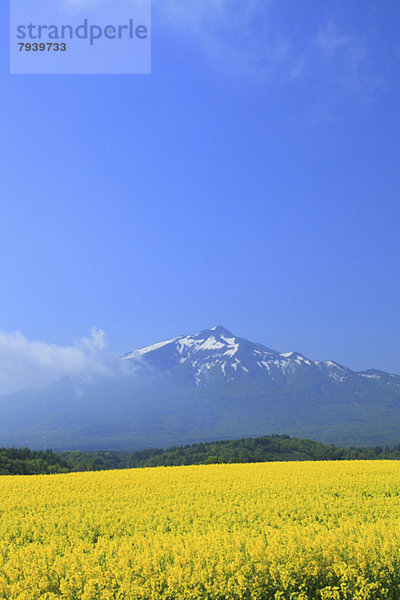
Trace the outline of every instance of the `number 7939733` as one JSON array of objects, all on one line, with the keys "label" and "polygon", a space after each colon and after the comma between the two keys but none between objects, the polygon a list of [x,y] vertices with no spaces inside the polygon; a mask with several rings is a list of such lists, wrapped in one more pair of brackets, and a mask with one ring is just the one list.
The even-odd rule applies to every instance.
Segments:
[{"label": "number 7939733", "polygon": [[45,42],[39,43],[30,43],[22,42],[18,44],[19,46],[19,50],[22,51],[44,52],[45,51],[59,51],[64,52],[68,49],[66,43],[49,43],[51,42],[43,43]]}]

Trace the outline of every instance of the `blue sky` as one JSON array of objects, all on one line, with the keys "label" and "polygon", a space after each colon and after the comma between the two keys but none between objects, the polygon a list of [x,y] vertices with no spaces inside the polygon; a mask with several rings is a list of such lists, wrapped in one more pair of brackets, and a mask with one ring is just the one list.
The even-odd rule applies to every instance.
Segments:
[{"label": "blue sky", "polygon": [[84,354],[92,327],[105,331],[107,343],[94,344],[105,358],[166,338],[221,324],[238,335],[283,351],[297,350],[315,359],[333,359],[355,369],[378,368],[400,373],[400,235],[400,101],[400,3],[365,0],[361,2],[237,0],[153,0],[152,72],[150,76],[12,76],[8,74],[8,9],[3,2],[0,9],[1,35],[0,242],[0,356],[8,356],[11,347],[17,358],[16,330],[27,357],[38,352],[36,342],[57,361],[62,351]]}]

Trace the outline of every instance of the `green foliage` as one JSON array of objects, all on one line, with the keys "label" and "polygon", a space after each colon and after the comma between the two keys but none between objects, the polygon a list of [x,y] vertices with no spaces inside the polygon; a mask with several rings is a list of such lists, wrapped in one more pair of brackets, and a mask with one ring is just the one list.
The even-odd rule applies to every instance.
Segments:
[{"label": "green foliage", "polygon": [[32,451],[28,448],[14,448],[8,449],[4,448],[0,448],[0,475],[33,475],[40,474],[63,473],[69,472],[71,469],[69,462],[60,455],[55,453],[51,450],[41,451]]},{"label": "green foliage", "polygon": [[94,452],[75,452],[32,451],[28,448],[0,448],[0,475],[26,475],[60,473],[75,471],[91,471],[149,467],[225,463],[248,463],[278,461],[327,460],[351,460],[400,459],[400,444],[390,448],[343,448],[325,445],[311,440],[292,438],[286,435],[273,435],[260,437],[205,443],[201,443],[166,449],[148,449],[131,453],[125,452],[98,451]]}]

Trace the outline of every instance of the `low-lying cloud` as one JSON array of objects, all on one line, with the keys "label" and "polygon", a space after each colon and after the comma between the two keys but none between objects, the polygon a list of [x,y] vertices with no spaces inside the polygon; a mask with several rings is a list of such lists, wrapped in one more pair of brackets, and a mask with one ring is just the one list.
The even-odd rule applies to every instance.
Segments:
[{"label": "low-lying cloud", "polygon": [[105,331],[93,327],[89,336],[80,339],[68,346],[64,346],[42,342],[28,340],[21,331],[9,332],[0,331],[0,394],[11,393],[22,389],[44,385],[68,375],[107,373],[107,368],[103,362],[102,351],[106,347]]}]

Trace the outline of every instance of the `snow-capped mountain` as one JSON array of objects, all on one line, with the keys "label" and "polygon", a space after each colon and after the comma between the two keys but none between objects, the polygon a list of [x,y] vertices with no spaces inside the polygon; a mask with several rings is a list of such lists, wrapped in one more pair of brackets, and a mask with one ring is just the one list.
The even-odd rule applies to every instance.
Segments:
[{"label": "snow-capped mountain", "polygon": [[206,383],[218,373],[229,383],[257,377],[263,374],[268,375],[272,380],[281,382],[291,375],[307,370],[317,372],[335,382],[343,383],[351,378],[358,377],[400,385],[400,377],[373,370],[356,373],[334,361],[313,361],[297,352],[278,352],[258,343],[254,343],[236,336],[222,326],[216,326],[193,335],[182,335],[138,349],[123,356],[120,360],[134,369],[172,370],[184,365],[186,370],[190,370],[194,382],[198,385]]},{"label": "snow-capped mountain", "polygon": [[33,448],[74,449],[139,449],[149,447],[165,447],[196,442],[271,434],[287,434],[340,445],[387,445],[400,443],[400,377],[375,370],[355,372],[335,362],[311,360],[298,352],[280,352],[236,336],[220,325],[193,335],[181,335],[131,352],[108,365],[107,374],[76,378],[65,378],[44,389],[25,390],[12,395],[0,397],[0,445],[29,446]]}]

